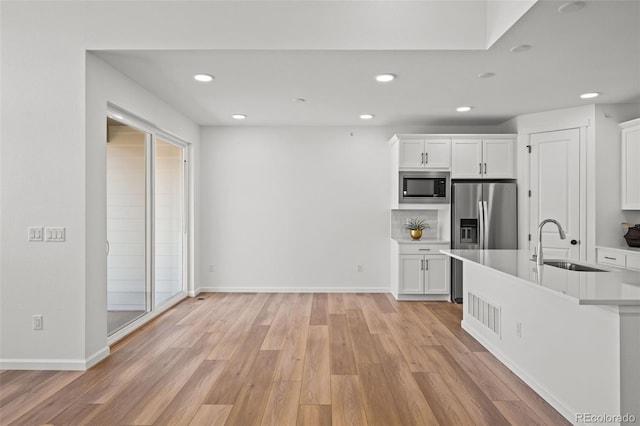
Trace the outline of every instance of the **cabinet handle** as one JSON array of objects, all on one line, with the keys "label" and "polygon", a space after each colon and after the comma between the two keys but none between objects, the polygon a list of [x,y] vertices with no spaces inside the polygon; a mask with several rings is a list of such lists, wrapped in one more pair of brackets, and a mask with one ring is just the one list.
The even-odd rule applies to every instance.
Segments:
[{"label": "cabinet handle", "polygon": [[424,162],[424,153],[421,153],[421,164],[424,164],[425,160]]},{"label": "cabinet handle", "polygon": [[420,248],[419,251],[431,251],[431,249],[429,248]]},{"label": "cabinet handle", "polygon": [[425,164],[428,164],[428,153],[425,153]]},{"label": "cabinet handle", "polygon": [[484,166],[484,172],[486,175],[487,171],[487,164],[485,161]]},{"label": "cabinet handle", "polygon": [[612,257],[604,256],[605,259],[612,260],[617,260],[617,258]]},{"label": "cabinet handle", "polygon": [[482,174],[482,163],[479,163],[479,174]]},{"label": "cabinet handle", "polygon": [[419,269],[424,270],[424,259],[421,259],[421,268]]},{"label": "cabinet handle", "polygon": [[425,270],[428,270],[429,268],[429,261],[427,258],[425,261]]}]

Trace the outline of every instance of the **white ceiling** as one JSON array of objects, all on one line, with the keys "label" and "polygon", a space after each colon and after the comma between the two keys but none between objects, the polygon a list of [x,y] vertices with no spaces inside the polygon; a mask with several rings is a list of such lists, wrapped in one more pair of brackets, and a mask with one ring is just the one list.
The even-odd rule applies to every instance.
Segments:
[{"label": "white ceiling", "polygon": [[[95,53],[114,67],[201,125],[331,126],[336,125],[386,125],[399,127],[433,125],[498,125],[517,115],[594,103],[617,103],[640,102],[640,0],[620,1],[587,1],[584,8],[575,13],[561,14],[557,9],[563,2],[539,1],[488,50],[203,50],[103,51]],[[391,83],[377,83],[373,76],[383,72],[394,73],[399,77]],[[212,83],[198,83],[191,77],[197,73],[210,73],[216,77]],[[579,94],[592,91],[603,93],[597,100],[580,100]],[[510,53],[510,47],[528,43],[533,49],[520,53]],[[474,108],[468,113],[456,113],[455,107],[469,104]],[[233,113],[247,113],[248,119],[240,122],[230,118]],[[374,113],[375,119],[365,122],[359,119],[361,113]],[[478,73],[493,72],[497,76],[487,79],[478,79]],[[305,103],[293,102],[297,97],[306,99]]]}]

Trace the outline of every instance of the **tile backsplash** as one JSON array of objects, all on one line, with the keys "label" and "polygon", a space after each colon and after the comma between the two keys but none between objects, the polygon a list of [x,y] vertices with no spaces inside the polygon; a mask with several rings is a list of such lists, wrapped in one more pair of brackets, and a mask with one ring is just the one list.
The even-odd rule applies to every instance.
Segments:
[{"label": "tile backsplash", "polygon": [[424,220],[429,225],[430,229],[423,231],[422,240],[429,239],[438,239],[438,210],[402,210],[392,210],[391,217],[391,237],[394,239],[401,239],[410,238],[408,230],[404,229],[404,226],[410,218],[419,218]]}]

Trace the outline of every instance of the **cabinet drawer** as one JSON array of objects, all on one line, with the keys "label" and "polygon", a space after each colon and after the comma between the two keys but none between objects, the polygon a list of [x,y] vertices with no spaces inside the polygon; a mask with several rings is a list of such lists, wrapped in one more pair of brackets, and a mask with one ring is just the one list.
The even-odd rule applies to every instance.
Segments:
[{"label": "cabinet drawer", "polygon": [[619,252],[602,250],[598,250],[597,261],[600,264],[610,265],[622,268],[626,268],[625,254]]},{"label": "cabinet drawer", "polygon": [[640,271],[640,254],[627,254],[626,257],[626,267],[627,269]]},{"label": "cabinet drawer", "polygon": [[400,244],[399,250],[399,254],[419,254],[423,255],[428,254],[440,254],[440,250],[448,248],[448,245],[442,244],[444,245],[410,244]]}]

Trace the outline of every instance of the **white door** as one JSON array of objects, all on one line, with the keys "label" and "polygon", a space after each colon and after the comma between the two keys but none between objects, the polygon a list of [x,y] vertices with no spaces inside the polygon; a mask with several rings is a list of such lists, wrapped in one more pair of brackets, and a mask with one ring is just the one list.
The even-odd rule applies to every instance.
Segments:
[{"label": "white door", "polygon": [[638,167],[638,159],[640,159],[640,126],[634,126],[634,127],[623,129],[622,134],[622,209],[636,210],[640,208],[640,167]]},{"label": "white door", "polygon": [[424,279],[423,269],[424,263],[424,257],[421,255],[399,255],[400,264],[399,273],[400,271],[399,290],[399,294],[424,294],[424,289],[423,283]]},{"label": "white door", "polygon": [[452,179],[457,178],[463,178],[478,179],[482,178],[482,140],[478,139],[468,139],[464,140],[452,140],[452,150],[451,175]]},{"label": "white door", "polygon": [[530,134],[531,153],[530,158],[530,227],[531,238],[530,249],[533,254],[538,238],[537,229],[540,222],[548,218],[556,219],[562,226],[566,233],[566,240],[561,240],[556,226],[551,223],[545,225],[543,229],[542,244],[544,257],[548,259],[555,258],[580,259],[579,243],[581,239],[580,230],[580,189],[579,180],[580,150],[580,133],[578,128],[558,131]]},{"label": "white door", "polygon": [[449,294],[448,264],[446,256],[436,255],[425,255],[425,268],[426,272],[425,285],[425,294]]},{"label": "white door", "polygon": [[451,141],[448,139],[427,139],[424,144],[425,148],[425,168],[441,168],[448,169],[450,166],[450,149]]},{"label": "white door", "polygon": [[483,140],[483,177],[486,179],[510,179],[515,178],[514,169],[514,140],[492,140]]},{"label": "white door", "polygon": [[424,167],[424,140],[400,140],[400,145],[399,168],[420,168]]}]

